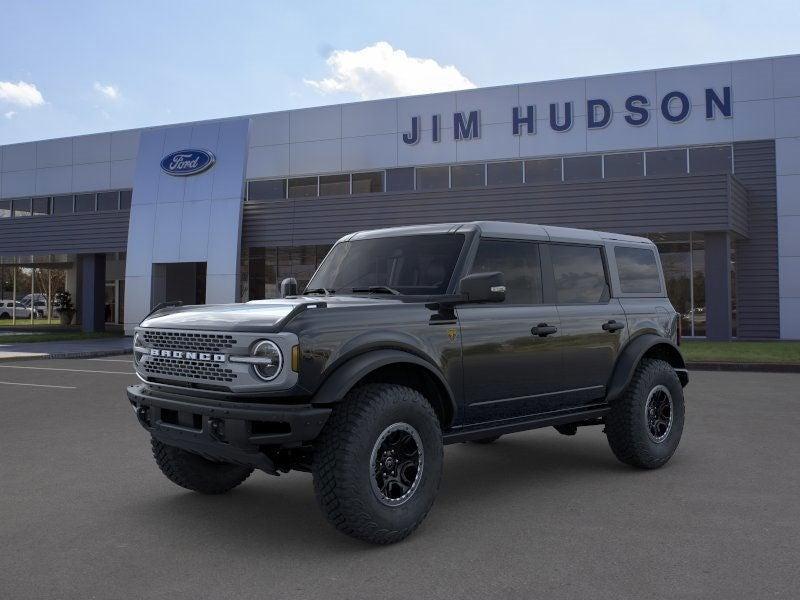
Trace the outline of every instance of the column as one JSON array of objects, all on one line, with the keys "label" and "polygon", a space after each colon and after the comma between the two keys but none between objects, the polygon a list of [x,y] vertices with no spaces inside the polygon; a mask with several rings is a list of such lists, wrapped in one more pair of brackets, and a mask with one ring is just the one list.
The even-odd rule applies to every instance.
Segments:
[{"label": "column", "polygon": [[727,341],[731,339],[731,284],[730,271],[731,249],[730,236],[728,232],[705,233],[705,283],[706,305],[706,338],[711,341]]},{"label": "column", "polygon": [[81,327],[83,332],[99,332],[105,330],[105,313],[104,309],[105,299],[105,254],[79,255],[81,267]]}]

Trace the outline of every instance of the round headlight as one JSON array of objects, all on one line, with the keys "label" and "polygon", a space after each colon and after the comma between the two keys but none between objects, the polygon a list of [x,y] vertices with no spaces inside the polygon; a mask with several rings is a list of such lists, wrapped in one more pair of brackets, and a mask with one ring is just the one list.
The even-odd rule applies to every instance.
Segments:
[{"label": "round headlight", "polygon": [[268,340],[264,340],[259,342],[253,347],[252,354],[254,358],[262,359],[258,362],[253,364],[254,371],[258,377],[266,381],[271,381],[280,373],[283,361],[282,353],[276,344]]}]

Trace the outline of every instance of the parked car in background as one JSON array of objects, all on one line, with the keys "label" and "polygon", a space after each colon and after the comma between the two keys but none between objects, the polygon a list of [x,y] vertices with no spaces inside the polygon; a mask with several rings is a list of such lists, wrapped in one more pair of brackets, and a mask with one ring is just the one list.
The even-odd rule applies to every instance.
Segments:
[{"label": "parked car in background", "polygon": [[[35,294],[33,303],[34,305],[34,318],[44,318],[47,314],[48,308],[46,295],[42,294]],[[26,309],[31,309],[32,296],[29,294],[21,299],[21,303]]]},{"label": "parked car in background", "polygon": [[30,309],[26,307],[20,301],[4,300],[0,302],[0,319],[6,320],[14,317],[18,319],[29,319],[31,315]]}]

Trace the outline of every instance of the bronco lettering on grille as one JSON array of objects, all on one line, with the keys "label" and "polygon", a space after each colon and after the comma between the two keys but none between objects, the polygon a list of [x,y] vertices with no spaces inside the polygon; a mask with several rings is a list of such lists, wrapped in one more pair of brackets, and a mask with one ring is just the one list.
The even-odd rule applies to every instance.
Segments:
[{"label": "bronco lettering on grille", "polygon": [[226,355],[222,354],[187,351],[167,350],[154,348],[149,351],[151,356],[163,357],[188,360],[194,360],[210,362],[226,362]]}]

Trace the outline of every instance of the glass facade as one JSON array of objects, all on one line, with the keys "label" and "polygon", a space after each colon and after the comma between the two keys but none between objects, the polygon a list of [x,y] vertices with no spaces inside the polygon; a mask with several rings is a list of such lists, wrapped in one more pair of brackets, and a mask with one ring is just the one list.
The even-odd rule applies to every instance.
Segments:
[{"label": "glass facade", "polygon": [[280,297],[280,283],[284,278],[293,277],[298,281],[298,288],[301,292],[310,280],[314,272],[330,249],[332,245],[304,245],[306,246],[258,247],[251,247],[243,251],[242,260],[241,297],[243,301],[271,298]]}]

